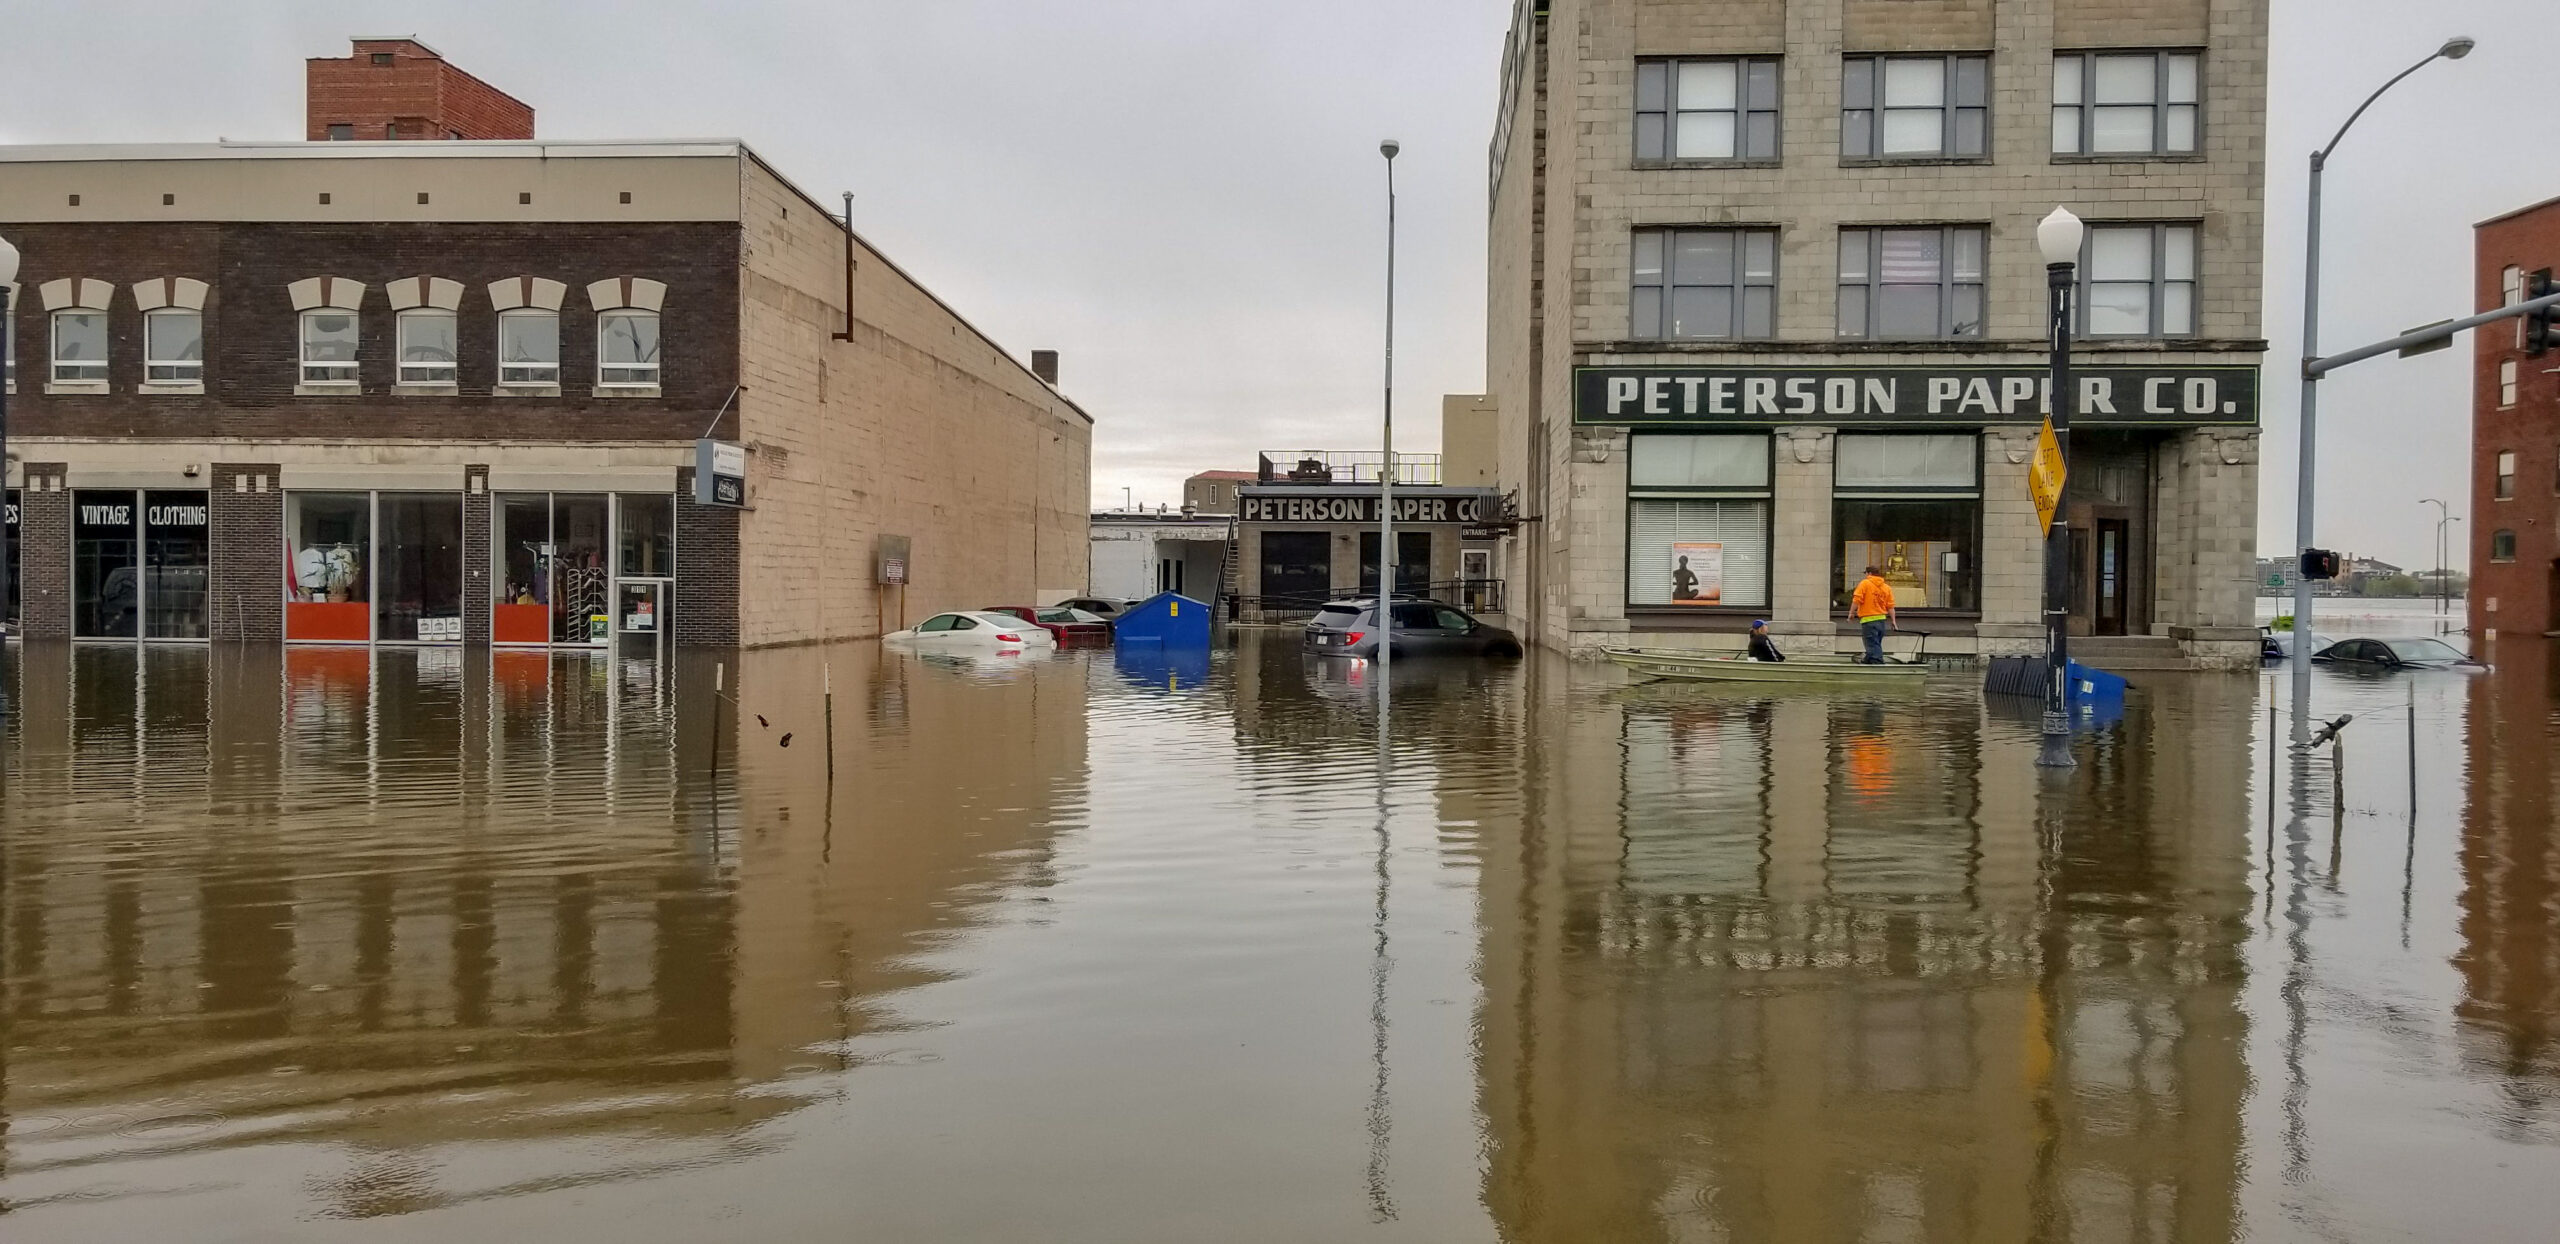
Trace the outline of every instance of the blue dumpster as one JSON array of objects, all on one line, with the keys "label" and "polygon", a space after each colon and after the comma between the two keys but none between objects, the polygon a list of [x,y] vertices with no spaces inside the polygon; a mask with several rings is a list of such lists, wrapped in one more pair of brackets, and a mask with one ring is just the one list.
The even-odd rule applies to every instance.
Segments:
[{"label": "blue dumpster", "polygon": [[1114,644],[1144,643],[1161,645],[1167,648],[1208,648],[1211,644],[1212,607],[1207,603],[1166,591],[1125,611],[1114,623]]}]

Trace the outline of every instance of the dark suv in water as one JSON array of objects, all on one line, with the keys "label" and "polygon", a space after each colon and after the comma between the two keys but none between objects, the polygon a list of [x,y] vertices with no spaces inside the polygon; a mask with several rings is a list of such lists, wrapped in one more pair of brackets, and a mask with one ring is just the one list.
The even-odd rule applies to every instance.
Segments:
[{"label": "dark suv in water", "polygon": [[[1480,621],[1454,606],[1431,600],[1403,599],[1390,602],[1395,657],[1440,655],[1518,657],[1524,654],[1518,638],[1506,629]],[[1304,651],[1315,655],[1375,658],[1379,639],[1375,601],[1371,599],[1334,601],[1323,605],[1305,630]]]}]

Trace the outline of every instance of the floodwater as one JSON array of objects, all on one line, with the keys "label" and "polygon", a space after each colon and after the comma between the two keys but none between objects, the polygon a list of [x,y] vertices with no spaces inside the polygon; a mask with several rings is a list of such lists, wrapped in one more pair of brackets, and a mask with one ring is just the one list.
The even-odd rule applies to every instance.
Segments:
[{"label": "floodwater", "polygon": [[847,647],[729,655],[719,700],[711,655],[668,668],[573,654],[35,646],[18,661],[0,833],[0,1237],[11,1241],[554,1240],[1526,1241],[2548,1239],[2560,1169],[2560,856],[2552,830],[2554,667],[2539,641],[2495,653],[2496,675],[2319,676],[2317,715],[2356,714],[2340,752],[2269,748],[2268,683],[2243,676],[2155,676],[2081,740],[2077,771],[2036,772],[2033,710],[1985,702],[1965,671],[1886,697],[1625,685],[1607,668],[1398,664],[1384,749],[1368,669],[1306,663],[1286,632],[1247,633],[1210,659],[1088,652],[976,664]]}]

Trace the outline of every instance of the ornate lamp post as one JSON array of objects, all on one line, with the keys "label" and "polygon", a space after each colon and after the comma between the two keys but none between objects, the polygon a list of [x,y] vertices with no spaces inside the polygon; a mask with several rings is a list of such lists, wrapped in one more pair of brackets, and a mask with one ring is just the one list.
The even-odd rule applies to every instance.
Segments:
[{"label": "ornate lamp post", "polygon": [[2082,220],[2059,206],[2036,226],[2037,245],[2047,264],[2050,311],[2050,409],[2051,451],[2040,443],[2037,458],[2040,504],[2048,499],[2041,494],[2049,486],[2052,518],[2047,527],[2044,593],[2047,652],[2046,698],[2037,763],[2040,767],[2067,768],[2077,765],[2071,747],[2067,702],[2068,547],[2065,502],[2067,486],[2070,416],[2076,403],[2071,384],[2069,358],[2073,327],[2077,263],[2086,234]]}]

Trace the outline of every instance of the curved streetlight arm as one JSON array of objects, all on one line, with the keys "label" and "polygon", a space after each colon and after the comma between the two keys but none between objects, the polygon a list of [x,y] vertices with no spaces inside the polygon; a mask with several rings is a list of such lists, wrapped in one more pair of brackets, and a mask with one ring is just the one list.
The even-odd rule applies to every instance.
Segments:
[{"label": "curved streetlight arm", "polygon": [[2327,144],[2313,154],[2312,161],[2315,168],[2322,166],[2353,126],[2376,101],[2400,82],[2436,60],[2445,57],[2446,53],[2442,48],[2396,75],[2374,91],[2354,110]]}]

